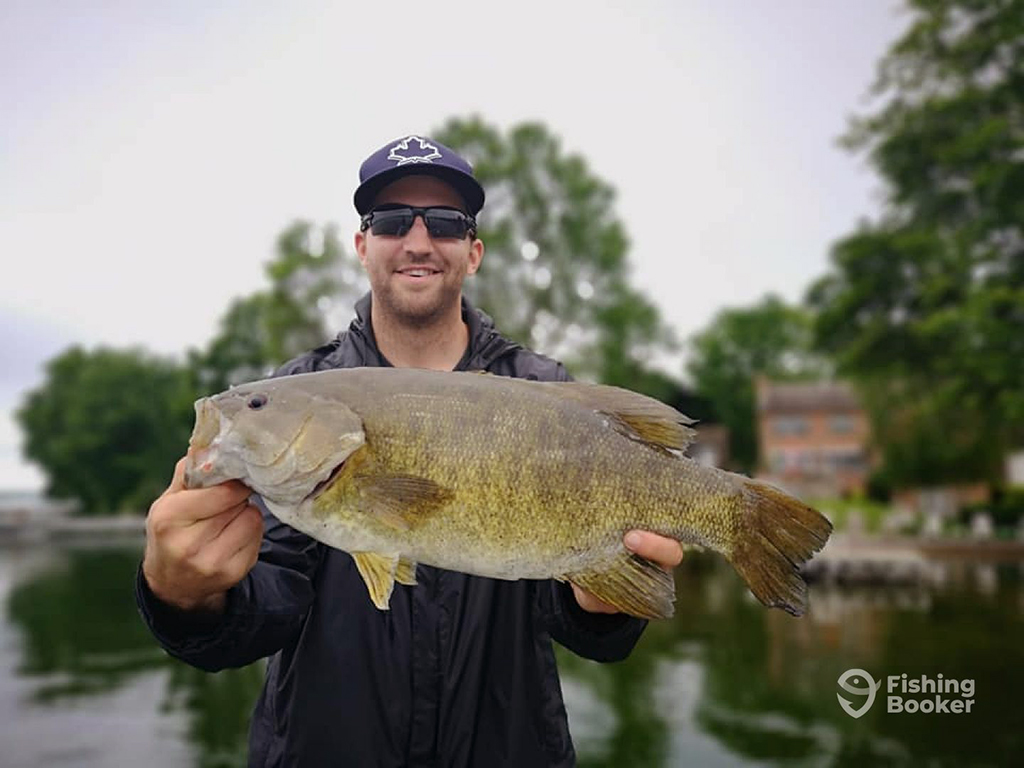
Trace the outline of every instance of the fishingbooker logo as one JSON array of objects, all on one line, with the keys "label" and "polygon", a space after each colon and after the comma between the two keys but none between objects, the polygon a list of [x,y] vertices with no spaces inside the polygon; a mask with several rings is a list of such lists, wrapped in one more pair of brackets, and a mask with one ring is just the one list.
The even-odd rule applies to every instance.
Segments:
[{"label": "fishingbooker logo", "polygon": [[[838,680],[839,687],[851,694],[863,695],[867,697],[860,708],[855,708],[851,702],[837,693],[838,700],[845,712],[852,717],[859,718],[868,711],[874,702],[879,685],[868,673],[863,670],[857,668],[848,670],[842,674]],[[866,681],[866,686],[850,684],[855,683]]]},{"label": "fishingbooker logo", "polygon": [[[941,673],[934,678],[927,675],[912,677],[904,674],[886,676],[886,713],[927,713],[950,714],[971,713],[974,702],[975,683],[973,679],[945,678]],[[844,711],[852,717],[859,718],[869,710],[883,681],[876,681],[864,670],[855,668],[845,671],[837,681],[840,688],[848,693],[867,697],[858,708],[852,702],[837,693],[838,700]]]}]

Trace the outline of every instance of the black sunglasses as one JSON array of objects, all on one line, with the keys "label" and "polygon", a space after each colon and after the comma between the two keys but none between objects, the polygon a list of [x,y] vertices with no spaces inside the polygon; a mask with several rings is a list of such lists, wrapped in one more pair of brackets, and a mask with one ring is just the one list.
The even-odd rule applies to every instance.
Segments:
[{"label": "black sunglasses", "polygon": [[408,206],[379,207],[364,215],[361,220],[360,230],[365,232],[369,228],[374,235],[393,236],[404,236],[412,227],[417,216],[421,216],[430,236],[434,238],[451,238],[462,239],[468,234],[476,235],[476,222],[473,217],[457,209],[444,207],[433,207],[421,208]]}]

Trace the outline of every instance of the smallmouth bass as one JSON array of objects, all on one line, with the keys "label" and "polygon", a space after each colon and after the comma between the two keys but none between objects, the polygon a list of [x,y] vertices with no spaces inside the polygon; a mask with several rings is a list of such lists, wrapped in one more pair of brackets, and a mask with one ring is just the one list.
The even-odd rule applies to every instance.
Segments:
[{"label": "smallmouth bass", "polygon": [[417,562],[498,579],[554,578],[574,583],[626,613],[651,619],[673,615],[674,581],[662,568],[626,550],[621,539],[636,527],[725,555],[761,603],[801,616],[806,606],[806,588],[798,567],[823,546],[832,529],[826,517],[777,488],[740,475],[700,465],[681,454],[695,434],[687,417],[661,402],[624,389],[573,382],[537,382],[477,373],[456,373],[404,368],[356,368],[316,372],[249,383],[196,402],[197,417],[186,466],[186,486],[196,489],[236,478],[261,495],[269,510],[290,526],[352,555],[376,607],[386,610],[395,582],[414,585]]}]

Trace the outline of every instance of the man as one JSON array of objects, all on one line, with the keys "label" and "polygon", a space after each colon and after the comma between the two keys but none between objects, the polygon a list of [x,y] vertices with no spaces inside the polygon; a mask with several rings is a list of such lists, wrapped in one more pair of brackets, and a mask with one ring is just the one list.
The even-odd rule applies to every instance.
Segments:
[{"label": "man", "polygon": [[[250,728],[250,764],[264,766],[569,766],[575,762],[550,639],[588,658],[604,661],[624,659],[638,639],[645,622],[620,614],[590,594],[554,581],[499,581],[419,565],[416,587],[396,585],[386,613],[373,607],[351,557],[295,531],[249,502],[249,490],[236,481],[196,491],[183,488],[183,460],[166,492],[150,507],[146,551],[136,584],[139,607],[152,632],[170,654],[209,671],[272,657]],[[485,246],[476,236],[476,219],[485,195],[466,160],[439,143],[412,135],[376,151],[362,165],[354,203],[363,220],[354,242],[372,291],[358,303],[352,326],[331,342],[282,366],[279,375],[353,366],[410,366],[442,370],[487,370],[495,374],[545,380],[568,380],[562,365],[502,338],[489,319],[462,298],[462,281],[480,268]],[[629,548],[670,568],[680,561],[679,543],[640,531],[626,538]]]}]

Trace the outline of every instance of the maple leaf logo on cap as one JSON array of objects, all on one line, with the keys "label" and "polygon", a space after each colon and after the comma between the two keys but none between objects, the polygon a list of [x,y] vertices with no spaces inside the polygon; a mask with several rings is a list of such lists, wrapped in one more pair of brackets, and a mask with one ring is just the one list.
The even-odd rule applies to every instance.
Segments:
[{"label": "maple leaf logo on cap", "polygon": [[[437,147],[429,142],[415,135],[410,135],[391,148],[387,159],[396,161],[399,166],[411,163],[431,163],[435,159],[443,157]],[[418,142],[420,152],[425,154],[401,154],[409,152],[409,146],[412,141]]]}]

